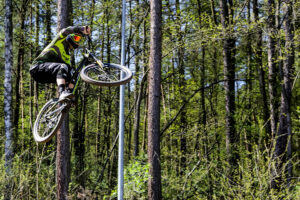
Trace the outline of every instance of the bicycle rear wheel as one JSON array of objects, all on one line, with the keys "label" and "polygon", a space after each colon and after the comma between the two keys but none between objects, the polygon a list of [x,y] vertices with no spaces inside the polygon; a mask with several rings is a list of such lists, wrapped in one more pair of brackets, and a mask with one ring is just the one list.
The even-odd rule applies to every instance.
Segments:
[{"label": "bicycle rear wheel", "polygon": [[65,114],[64,108],[65,109],[67,105],[65,103],[59,104],[58,99],[59,98],[55,98],[50,100],[43,106],[43,107],[40,111],[35,122],[33,130],[33,135],[36,142],[40,143],[44,143],[49,141],[54,135],[58,130],[60,127]]},{"label": "bicycle rear wheel", "polygon": [[[132,76],[132,72],[127,68],[117,64],[107,63],[105,63],[102,69],[98,64],[92,64],[87,66],[82,70],[80,75],[83,80],[88,83],[100,86],[118,86],[124,84],[125,84],[131,80]],[[123,74],[122,79],[120,75],[122,72]]]}]

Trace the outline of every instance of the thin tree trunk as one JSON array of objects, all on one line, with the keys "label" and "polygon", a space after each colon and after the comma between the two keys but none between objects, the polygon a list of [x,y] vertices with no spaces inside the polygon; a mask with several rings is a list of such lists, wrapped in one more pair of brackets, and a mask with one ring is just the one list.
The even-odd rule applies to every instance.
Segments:
[{"label": "thin tree trunk", "polygon": [[[186,97],[186,82],[185,78],[184,61],[184,55],[183,38],[183,34],[181,30],[181,14],[179,0],[176,0],[175,4],[176,6],[176,16],[177,22],[179,25],[177,31],[176,29],[178,41],[180,46],[178,49],[177,55],[178,59],[178,64],[177,62],[179,73],[179,93],[180,99],[182,102],[186,102],[185,95]],[[181,111],[180,120],[180,132],[182,133],[180,139],[180,152],[181,150],[180,166],[181,168],[180,173],[183,174],[186,168],[186,162],[187,146],[186,131],[187,127],[187,123],[186,110]]]},{"label": "thin tree trunk", "polygon": [[145,103],[144,112],[144,123],[143,132],[142,147],[143,152],[146,153],[147,149],[146,151],[146,138],[148,138],[147,135],[147,129],[148,113],[147,115],[148,111],[148,103],[149,105],[148,101],[149,91],[148,86],[145,92],[145,96],[144,100],[145,98],[144,102],[145,101],[144,105]]},{"label": "thin tree trunk", "polygon": [[205,79],[206,75],[205,70],[205,48],[206,47],[202,46],[202,55],[201,74],[201,80],[200,82],[201,86],[199,87],[203,88],[201,91],[201,102],[202,116],[200,117],[201,121],[201,123],[200,124],[204,132],[204,154],[206,158],[206,163],[208,172],[208,182],[209,180],[208,189],[208,194],[207,198],[210,200],[212,199],[213,191],[212,185],[213,185],[212,181],[211,174],[209,167],[211,161],[209,149],[209,140],[207,128],[207,115],[205,101],[205,93],[204,89],[205,85]]},{"label": "thin tree trunk", "polygon": [[19,120],[20,114],[19,116],[20,111],[21,93],[21,89],[22,85],[21,80],[23,67],[24,61],[24,57],[25,49],[24,51],[25,45],[25,18],[27,10],[27,5],[28,1],[27,0],[23,0],[22,3],[20,10],[20,26],[19,45],[17,62],[16,77],[15,98],[15,102],[16,102],[14,110],[14,127],[15,131],[14,140],[16,146],[18,145],[19,129]]},{"label": "thin tree trunk", "polygon": [[224,80],[225,78],[224,86],[225,90],[226,112],[226,148],[228,156],[229,170],[229,180],[230,184],[234,184],[233,176],[237,175],[238,165],[238,159],[239,159],[237,146],[238,142],[238,137],[236,131],[234,114],[235,116],[235,40],[233,36],[233,15],[232,0],[220,0],[222,26],[224,31],[224,35],[227,37],[223,39],[223,52],[224,74]]},{"label": "thin tree trunk", "polygon": [[261,101],[263,102],[263,120],[264,120],[267,144],[271,143],[270,142],[271,130],[271,126],[269,118],[270,118],[269,106],[268,105],[266,88],[265,77],[265,71],[263,67],[262,56],[263,58],[262,51],[262,43],[263,45],[262,38],[262,28],[259,24],[258,26],[259,20],[259,13],[258,2],[257,0],[253,0],[253,9],[254,19],[257,24],[258,28],[257,37],[257,41],[256,46],[257,44],[257,49],[255,59],[256,66],[258,73],[259,85],[261,97]]},{"label": "thin tree trunk", "polygon": [[[29,107],[30,125],[30,132],[32,132],[33,126],[33,95],[33,80],[31,76],[30,76],[29,93],[30,98],[29,105],[30,103]],[[31,1],[30,4],[30,35],[33,35],[33,6]],[[33,49],[33,44],[31,41],[30,46],[30,63],[32,63],[33,59],[34,52]],[[31,147],[31,142],[30,145]],[[31,139],[30,141],[32,141]]]},{"label": "thin tree trunk", "polygon": [[275,5],[274,0],[268,0],[268,18],[267,22],[268,30],[268,56],[269,78],[269,84],[270,112],[271,132],[272,138],[274,137],[277,129],[278,117],[278,104],[279,106],[278,99],[277,85],[278,83],[278,70],[275,60],[276,62],[276,48],[275,50],[276,41],[275,37],[276,37],[275,15]]},{"label": "thin tree trunk", "polygon": [[[107,92],[108,97],[107,97],[105,105],[107,105],[107,109],[106,116],[107,120],[105,126],[105,132],[106,150],[106,155],[108,156],[109,154],[111,142],[110,141],[111,133],[112,113],[112,103],[111,99],[112,93],[111,88],[108,88],[108,94]],[[110,63],[111,59],[111,30],[109,21],[110,17],[110,13],[107,0],[105,0],[106,6],[105,10],[106,22],[106,38],[107,62]],[[110,170],[111,166],[111,162],[108,163],[107,172],[107,181],[109,186],[111,186],[111,175]]]},{"label": "thin tree trunk", "polygon": [[12,9],[12,0],[6,0],[5,3],[5,43],[5,67],[4,90],[4,118],[5,134],[6,138],[5,143],[5,170],[6,176],[5,191],[3,191],[5,200],[11,200],[12,178],[12,170],[13,148],[13,143],[12,120],[12,78],[13,56],[13,45],[12,41],[13,37],[13,32]]},{"label": "thin tree trunk", "polygon": [[52,1],[53,0],[46,0],[45,4],[46,6],[46,15],[45,19],[46,29],[46,45],[47,45],[51,42],[52,38],[51,40],[52,35],[51,30],[51,6],[50,8]]},{"label": "thin tree trunk", "polygon": [[[131,60],[131,52],[130,50],[131,44],[134,38],[133,29],[134,24],[133,15],[132,5],[132,1],[129,1],[129,7],[128,5],[129,11],[128,10],[129,14],[130,21],[129,32],[128,37],[126,50],[127,56],[127,63],[125,60],[125,65],[128,65],[129,67]],[[129,117],[128,120],[127,125],[128,123],[128,134],[127,153],[127,158],[129,161],[131,157],[132,139],[132,117]],[[127,86],[127,100],[128,98],[127,105],[129,111],[131,107],[131,100],[130,102],[131,96],[130,87],[130,83],[128,83]],[[122,42],[122,37],[120,37],[120,45]],[[121,30],[120,28],[120,35],[122,35]],[[121,54],[121,47],[120,49],[120,56]],[[126,59],[126,55],[125,53],[125,57]]]},{"label": "thin tree trunk", "polygon": [[141,84],[139,88],[138,95],[136,103],[136,108],[134,122],[134,139],[135,147],[134,156],[138,156],[139,152],[139,135],[140,117],[140,109],[144,91],[143,90],[147,75],[145,74],[141,82]]},{"label": "thin tree trunk", "polygon": [[[39,51],[39,39],[40,27],[39,20],[35,20],[35,48],[36,46],[35,53],[36,54],[35,57],[37,57],[38,56],[40,52]],[[38,82],[34,81],[34,98],[35,116],[37,116],[39,108],[38,103]],[[39,2],[36,2],[36,8],[35,6],[36,14],[35,19],[39,19],[40,17],[39,10],[40,12]]]},{"label": "thin tree trunk", "polygon": [[[56,166],[56,172],[57,194],[57,199],[62,200],[66,200],[68,195],[69,178],[70,153],[70,147],[69,124],[69,114],[67,113],[62,123],[61,127],[57,133],[57,143]],[[70,20],[69,11],[69,4],[68,0],[58,0],[58,16],[57,30],[59,31],[64,28],[68,27],[70,23],[69,18]]]},{"label": "thin tree trunk", "polygon": [[[135,105],[134,110],[135,112],[133,133],[134,137],[134,155],[135,157],[138,156],[139,152],[139,137],[140,117],[140,109],[142,97],[142,92],[144,91],[140,88],[143,86],[139,85],[140,69],[139,65],[140,59],[140,55],[139,57],[138,52],[140,51],[139,44],[140,46],[139,32],[139,30],[140,32],[139,25],[136,27],[135,36],[136,34],[135,43],[135,48],[134,48],[136,56],[135,57],[135,71],[136,75],[135,82],[134,99]],[[136,3],[139,10],[140,11],[139,5],[140,6],[139,0],[136,0]],[[138,12],[137,20],[139,21],[140,19],[139,14],[140,16],[140,12]]]},{"label": "thin tree trunk", "polygon": [[102,95],[102,90],[100,86],[98,89],[99,93],[98,91],[99,96],[98,94],[97,107],[97,113],[96,130],[97,130],[96,133],[96,151],[95,149],[96,159],[97,163],[100,163],[101,153],[100,149],[101,143],[100,125],[101,117],[101,107],[102,97],[101,99]]},{"label": "thin tree trunk", "polygon": [[[255,133],[254,134],[251,127],[253,118],[252,116],[255,114],[252,114],[252,100],[253,102],[252,95],[253,86],[252,82],[253,76],[253,71],[252,67],[253,63],[252,62],[253,52],[251,42],[251,36],[249,30],[247,32],[247,39],[246,37],[247,42],[246,46],[247,50],[247,74],[246,89],[248,101],[247,100],[245,108],[250,112],[250,116],[246,119],[246,130],[244,134],[244,140],[245,148],[247,152],[251,152],[252,150],[252,139]],[[247,21],[249,26],[251,26],[251,14],[250,1],[248,1],[247,6]]]},{"label": "thin tree trunk", "polygon": [[291,108],[290,104],[292,95],[292,89],[293,75],[295,59],[294,34],[294,30],[293,17],[293,6],[294,2],[291,0],[287,2],[285,2],[284,9],[284,13],[286,13],[285,24],[284,22],[285,28],[286,39],[285,48],[287,49],[288,55],[287,53],[287,58],[284,63],[284,84],[286,95],[287,107],[286,105],[287,111],[286,115],[287,119],[287,131],[288,135],[287,148],[287,163],[288,161],[287,170],[287,186],[289,187],[291,183],[292,175],[292,140],[292,127],[291,112]]},{"label": "thin tree trunk", "polygon": [[[145,154],[146,152],[146,144],[147,132],[147,128],[148,114],[147,116],[148,110],[148,98],[149,90],[147,86],[146,89],[144,93],[144,123],[143,132],[142,145],[142,149]],[[147,20],[144,20],[143,27],[143,52],[142,56],[143,64],[143,72],[145,75],[148,69],[148,59],[147,52],[149,51],[145,51],[148,49],[147,30]],[[144,7],[144,11],[145,10],[148,8]],[[146,5],[146,2],[144,2],[144,5]],[[145,81],[148,82],[148,81],[149,80]]]},{"label": "thin tree trunk", "polygon": [[81,112],[78,112],[78,109],[76,105],[77,117],[78,115],[74,129],[76,128],[78,129],[74,131],[74,141],[73,139],[74,147],[74,159],[75,165],[74,174],[76,178],[75,179],[76,183],[83,187],[84,189],[85,185],[85,178],[84,173],[83,175],[85,165],[84,161],[85,149],[85,133],[87,129],[85,127],[85,122],[86,122],[85,118],[86,112],[87,97],[86,90],[87,90],[85,87],[81,101]]},{"label": "thin tree trunk", "polygon": [[162,34],[161,30],[162,22],[162,2],[159,0],[150,0],[150,22],[151,26],[150,31],[150,57],[149,64],[150,68],[149,77],[149,92],[148,125],[148,151],[149,173],[150,177],[148,183],[148,200],[158,200],[162,199],[161,182],[161,176],[160,153],[160,95],[161,73],[162,46]]},{"label": "thin tree trunk", "polygon": [[[215,138],[217,145],[217,160],[220,161],[220,135],[217,130],[218,128],[218,121],[217,116],[218,114],[216,108],[218,104],[218,95],[214,86],[213,87],[211,90],[211,94],[210,103],[211,112],[213,113],[214,118],[214,122]],[[214,45],[213,50],[212,60],[213,76],[214,76],[213,79],[214,82],[218,82],[219,80],[219,75],[218,62],[217,63],[218,58],[217,49]],[[215,4],[214,0],[210,0],[210,5],[212,13],[212,17],[211,17],[214,23],[214,27],[218,25],[216,17]]]}]

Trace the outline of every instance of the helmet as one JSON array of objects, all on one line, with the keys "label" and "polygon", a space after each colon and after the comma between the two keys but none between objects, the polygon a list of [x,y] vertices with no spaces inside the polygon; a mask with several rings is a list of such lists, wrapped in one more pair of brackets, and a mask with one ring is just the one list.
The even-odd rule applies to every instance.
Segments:
[{"label": "helmet", "polygon": [[69,42],[74,49],[78,48],[80,42],[82,38],[82,35],[78,34],[69,34],[66,39],[67,41],[68,42]]}]

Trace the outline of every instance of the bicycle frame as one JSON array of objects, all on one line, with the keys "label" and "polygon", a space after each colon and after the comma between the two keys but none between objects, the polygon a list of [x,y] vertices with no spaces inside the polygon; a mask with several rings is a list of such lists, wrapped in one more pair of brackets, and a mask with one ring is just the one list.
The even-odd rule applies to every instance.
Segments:
[{"label": "bicycle frame", "polygon": [[72,89],[72,94],[75,95],[75,93],[79,84],[80,78],[81,80],[80,73],[81,69],[82,71],[83,66],[85,66],[85,62],[87,61],[88,57],[84,57],[82,61],[81,61],[79,65],[76,69],[74,74],[71,79],[72,80],[74,80],[75,76],[76,76],[76,77],[73,90]]}]

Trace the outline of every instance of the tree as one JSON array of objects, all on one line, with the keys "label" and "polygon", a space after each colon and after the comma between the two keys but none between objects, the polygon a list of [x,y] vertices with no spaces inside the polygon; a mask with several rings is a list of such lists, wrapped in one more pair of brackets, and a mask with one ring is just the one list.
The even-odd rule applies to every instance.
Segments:
[{"label": "tree", "polygon": [[149,173],[150,176],[148,182],[148,199],[155,200],[162,199],[161,188],[161,177],[160,154],[160,94],[161,72],[162,46],[162,29],[161,25],[162,17],[162,2],[159,0],[150,0],[150,22],[151,26],[150,31],[150,52],[149,65],[150,69],[149,76],[149,91],[148,118],[148,151]]},{"label": "tree", "polygon": [[225,79],[224,85],[225,91],[226,113],[226,149],[228,156],[228,161],[230,169],[229,170],[229,182],[233,185],[232,179],[234,175],[238,175],[236,173],[238,166],[238,151],[237,146],[238,138],[235,126],[236,126],[234,117],[235,113],[235,40],[233,34],[233,5],[231,0],[220,0],[221,14],[221,19],[223,30],[223,53],[224,75],[224,81]]},{"label": "tree", "polygon": [[281,81],[282,85],[281,94],[281,102],[279,120],[279,125],[277,133],[275,148],[273,158],[275,161],[275,168],[272,174],[277,174],[277,177],[272,177],[271,188],[279,189],[283,182],[283,178],[285,175],[284,168],[284,164],[288,161],[287,170],[288,174],[287,177],[288,186],[291,182],[292,168],[291,161],[287,160],[291,158],[291,152],[292,154],[291,145],[292,128],[291,111],[290,106],[292,94],[292,75],[294,60],[294,38],[292,20],[292,13],[293,3],[294,2],[290,1],[285,2],[284,11],[285,17],[284,22],[285,40],[285,49],[286,53],[284,62],[283,69],[280,68]]},{"label": "tree", "polygon": [[258,28],[257,39],[257,49],[255,54],[255,58],[256,66],[258,72],[259,86],[261,97],[262,102],[263,100],[263,116],[264,124],[266,124],[265,129],[268,141],[268,143],[271,135],[271,126],[269,118],[270,118],[270,112],[268,108],[267,94],[266,90],[265,75],[265,71],[263,67],[263,53],[262,49],[263,44],[262,37],[262,28],[260,24],[259,23],[259,11],[258,2],[257,0],[253,0],[253,9],[254,19],[257,24]]},{"label": "tree", "polygon": [[13,140],[12,117],[12,78],[13,56],[13,42],[12,44],[13,36],[13,32],[12,9],[12,0],[6,0],[5,3],[5,69],[4,90],[5,88],[4,95],[4,113],[5,133],[6,137],[5,144],[5,169],[7,181],[4,193],[5,195],[4,200],[11,200],[11,193],[10,193],[12,185],[12,170],[13,148]]},{"label": "tree", "polygon": [[139,152],[139,136],[140,118],[140,114],[142,98],[143,88],[143,82],[140,83],[140,85],[139,85],[140,67],[139,65],[141,56],[139,54],[138,56],[140,49],[139,47],[140,43],[139,36],[141,21],[141,11],[140,4],[139,0],[136,0],[136,2],[138,9],[137,17],[136,18],[138,22],[135,32],[136,41],[134,49],[135,55],[136,53],[135,60],[135,70],[137,75],[135,80],[135,84],[134,103],[135,101],[134,108],[134,125],[133,129],[134,141],[134,157],[138,156]]},{"label": "tree", "polygon": [[[175,0],[176,16],[177,22],[179,25],[176,29],[177,38],[179,46],[178,48],[176,57],[178,57],[178,61],[177,63],[179,75],[178,79],[179,79],[178,85],[179,87],[179,97],[181,102],[186,102],[186,83],[185,76],[184,55],[185,51],[183,43],[184,44],[183,38],[184,40],[184,34],[182,30],[181,31],[182,28],[180,4],[179,0]],[[187,140],[186,136],[187,128],[187,116],[186,111],[187,110],[183,109],[180,115],[180,120],[179,124],[180,130],[182,133],[180,137],[180,152],[181,152],[180,164],[181,170],[180,168],[180,173],[183,174],[186,168]]]},{"label": "tree", "polygon": [[23,0],[21,4],[21,8],[18,8],[20,16],[20,22],[21,26],[19,32],[19,47],[18,52],[17,67],[16,72],[17,70],[16,78],[16,82],[15,93],[16,97],[15,101],[16,103],[14,111],[14,117],[15,141],[16,145],[18,144],[19,130],[19,120],[20,116],[19,113],[20,109],[21,93],[21,89],[23,88],[22,83],[22,77],[25,60],[24,58],[25,52],[25,32],[26,34],[25,27],[25,19],[29,0]]},{"label": "tree", "polygon": [[[57,134],[57,144],[56,167],[56,172],[57,194],[57,199],[58,199],[62,200],[67,199],[68,193],[69,178],[70,172],[69,174],[70,156],[70,147],[69,124],[69,115],[67,114],[64,119],[61,127]],[[57,30],[59,31],[64,28],[66,28],[69,24],[69,4],[68,0],[58,0],[58,9],[57,18],[58,16]]]},{"label": "tree", "polygon": [[268,63],[269,75],[268,73],[269,84],[270,112],[271,131],[272,139],[274,138],[277,129],[278,117],[278,93],[277,89],[278,81],[278,68],[275,61],[276,61],[276,37],[277,31],[276,33],[275,16],[275,5],[274,0],[268,0],[268,18],[267,22],[268,32]]}]

